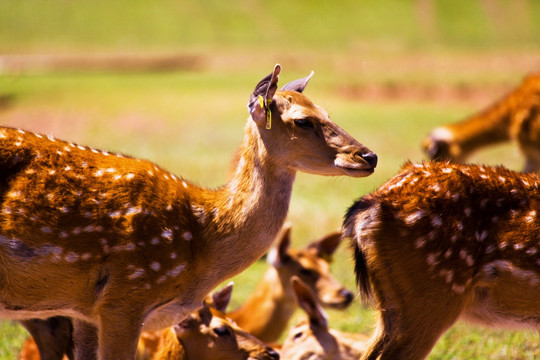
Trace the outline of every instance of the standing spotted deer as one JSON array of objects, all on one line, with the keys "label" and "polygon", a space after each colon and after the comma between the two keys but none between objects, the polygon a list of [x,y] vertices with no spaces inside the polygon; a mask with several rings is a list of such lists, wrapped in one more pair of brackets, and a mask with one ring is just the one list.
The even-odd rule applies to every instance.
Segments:
[{"label": "standing spotted deer", "polygon": [[[137,349],[136,360],[188,360],[192,359],[203,360],[275,360],[279,359],[278,353],[253,336],[240,328],[232,321],[226,317],[225,310],[229,302],[232,291],[232,283],[208,297],[200,309],[192,313],[180,323],[166,329],[150,332],[143,332],[139,340]],[[25,343],[18,360],[62,359],[63,356],[53,357],[40,357],[36,344],[30,338]],[[70,355],[63,357],[63,359],[68,359]]]},{"label": "standing spotted deer", "polygon": [[[290,279],[296,275],[313,291],[319,301],[325,306],[338,309],[346,308],[353,299],[353,294],[344,288],[342,284],[333,277],[330,271],[330,264],[331,258],[341,241],[341,232],[333,232],[311,243],[303,249],[290,249],[291,237],[291,226],[288,222],[277,237],[275,246],[271,249],[267,258],[270,266],[252,294],[239,308],[228,313],[227,317],[231,319],[241,328],[248,333],[269,344],[277,342],[285,329],[298,306]],[[33,320],[22,322],[39,345],[43,358],[50,360],[61,360],[66,353],[71,358],[73,352],[71,338],[71,322],[68,318],[56,317],[45,320]],[[25,346],[26,353],[30,353],[30,349],[37,351],[35,343],[31,342]],[[152,338],[153,333],[142,332],[141,339],[147,339]],[[27,355],[19,360],[39,360]],[[203,339],[206,333],[194,333]],[[166,334],[170,335],[175,331],[170,331]],[[139,350],[137,359],[141,358]],[[199,358],[203,355],[199,353]]]},{"label": "standing spotted deer", "polygon": [[423,147],[428,156],[432,159],[443,160],[450,160],[462,163],[476,150],[482,147],[513,140],[517,142],[526,159],[524,172],[540,172],[540,74],[528,75],[520,86],[487,108],[459,122],[442,126],[434,129],[423,141]]},{"label": "standing spotted deer", "polygon": [[426,357],[440,336],[460,318],[494,326],[540,329],[540,178],[535,174],[520,174],[503,168],[458,165],[441,162],[408,165],[396,176],[383,185],[375,192],[360,199],[349,209],[344,222],[344,234],[351,237],[355,251],[356,275],[363,297],[372,301],[379,311],[379,323],[364,359],[422,359]]},{"label": "standing spotted deer", "polygon": [[298,277],[315,293],[318,300],[325,306],[338,309],[346,308],[352,301],[354,295],[341,284],[330,272],[330,264],[331,258],[341,241],[341,234],[337,232],[331,233],[311,243],[303,249],[290,249],[290,238],[291,226],[287,224],[276,240],[276,245],[269,253],[267,259],[270,265],[253,293],[238,309],[232,311],[226,314],[242,328],[267,343],[276,343],[286,328],[290,319],[298,307],[290,280],[294,276]]},{"label": "standing spotted deer", "polygon": [[215,190],[204,189],[172,174],[150,162],[104,151],[17,129],[0,128],[0,317],[19,320],[65,315],[73,319],[75,359],[121,360],[134,358],[141,330],[159,329],[179,322],[200,306],[206,294],[224,280],[238,274],[266,252],[282,225],[287,214],[293,182],[297,171],[326,175],[368,176],[373,173],[378,158],[330,120],[327,113],[301,93],[310,77],[291,82],[277,92],[278,76],[282,67],[276,65],[273,72],[257,85],[248,104],[250,114],[245,129],[241,155],[235,175],[226,185]]}]

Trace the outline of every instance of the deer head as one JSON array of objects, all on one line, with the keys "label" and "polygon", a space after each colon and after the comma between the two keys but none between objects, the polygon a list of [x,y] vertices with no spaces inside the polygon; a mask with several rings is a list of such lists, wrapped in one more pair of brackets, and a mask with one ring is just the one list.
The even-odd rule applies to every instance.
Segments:
[{"label": "deer head", "polygon": [[[225,311],[231,296],[232,288],[231,284],[213,295],[212,300],[196,312],[192,313],[189,317],[171,329],[186,355],[186,359],[215,360],[279,360],[278,353],[250,334],[240,328],[225,315]],[[158,355],[155,359],[162,359]]]},{"label": "deer head", "polygon": [[354,295],[341,284],[330,272],[330,263],[333,254],[336,250],[341,241],[341,232],[336,232],[330,233],[311,243],[304,249],[295,249],[291,248],[291,224],[286,224],[281,233],[276,240],[276,245],[270,250],[267,260],[269,264],[275,268],[285,292],[290,293],[292,298],[294,292],[291,283],[291,279],[295,276],[301,279],[303,283],[315,292],[318,301],[324,306],[339,309],[345,308],[351,303]]},{"label": "deer head", "polygon": [[320,107],[312,103],[303,93],[304,89],[313,73],[306,77],[287,84],[278,92],[277,87],[278,76],[282,68],[277,64],[273,72],[261,81],[256,87],[251,97],[248,107],[252,118],[259,128],[262,141],[269,152],[283,159],[283,165],[292,170],[325,175],[344,175],[358,177],[369,176],[377,165],[377,156],[367,148],[361,144],[330,120],[328,113]]}]

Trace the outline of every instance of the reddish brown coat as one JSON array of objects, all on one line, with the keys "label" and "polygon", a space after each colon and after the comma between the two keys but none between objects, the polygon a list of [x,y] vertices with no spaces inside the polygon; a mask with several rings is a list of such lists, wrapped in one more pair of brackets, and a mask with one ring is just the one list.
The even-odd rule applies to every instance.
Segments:
[{"label": "reddish brown coat", "polygon": [[382,352],[382,359],[418,359],[426,356],[441,334],[445,331],[460,317],[492,326],[508,326],[540,329],[540,181],[536,174],[521,174],[502,168],[442,163],[408,164],[399,174],[372,193],[357,201],[349,210],[344,223],[344,232],[352,237],[355,250],[356,274],[363,296],[373,300],[380,313],[381,319],[366,359],[373,359]]}]

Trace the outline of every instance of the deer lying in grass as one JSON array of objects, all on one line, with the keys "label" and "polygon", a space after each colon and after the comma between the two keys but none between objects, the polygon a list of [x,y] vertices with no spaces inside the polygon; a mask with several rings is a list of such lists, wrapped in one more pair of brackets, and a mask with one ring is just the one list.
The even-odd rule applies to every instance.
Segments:
[{"label": "deer lying in grass", "polygon": [[203,189],[147,161],[95,149],[18,129],[0,128],[0,259],[0,317],[19,320],[65,316],[74,318],[75,359],[121,360],[134,358],[141,330],[159,329],[178,323],[200,306],[205,296],[218,284],[242,271],[266,252],[282,226],[287,213],[296,171],[325,175],[367,176],[373,173],[378,158],[330,120],[327,113],[302,94],[309,77],[293,82],[276,91],[280,68],[278,64],[272,73],[257,84],[248,104],[250,115],[245,128],[242,150],[236,173],[228,184],[216,190]]},{"label": "deer lying in grass", "polygon": [[344,234],[351,237],[355,250],[356,274],[363,297],[373,301],[379,312],[380,318],[378,326],[364,359],[422,359],[426,357],[440,336],[460,318],[471,320],[491,326],[508,326],[540,330],[540,178],[535,174],[521,174],[502,168],[458,165],[440,162],[408,165],[396,176],[383,185],[375,192],[360,199],[349,209],[344,222]]},{"label": "deer lying in grass", "polygon": [[365,335],[348,333],[342,332],[328,327],[327,315],[321,307],[315,295],[305,283],[297,277],[292,277],[291,282],[297,302],[301,308],[305,311],[308,316],[308,320],[303,321],[291,328],[287,337],[281,349],[281,359],[288,360],[300,360],[304,359],[315,360],[357,360],[364,354],[369,337]]},{"label": "deer lying in grass", "polygon": [[339,232],[329,234],[313,242],[303,249],[290,249],[290,226],[288,223],[276,240],[276,245],[269,253],[267,259],[270,265],[263,278],[259,283],[253,294],[245,301],[241,307],[226,314],[243,329],[267,343],[276,343],[287,327],[290,319],[298,307],[290,280],[293,276],[297,276],[313,290],[321,303],[325,306],[341,309],[347,307],[353,299],[353,294],[344,287],[330,272],[330,266],[331,257],[340,243],[341,236]]},{"label": "deer lying in grass", "polygon": [[450,160],[462,163],[469,157],[472,152],[482,147],[502,142],[513,140],[517,142],[526,159],[525,172],[538,172],[540,168],[540,75],[529,75],[519,87],[487,108],[478,113],[473,115],[458,123],[445,125],[434,129],[428,137],[424,140],[423,145],[425,151],[431,159],[444,160]]},{"label": "deer lying in grass", "polygon": [[[143,332],[139,340],[137,351],[136,360],[186,360],[190,359],[205,360],[274,360],[279,359],[278,353],[264,344],[263,342],[241,329],[233,322],[225,316],[225,310],[229,302],[232,291],[232,283],[207,298],[202,308],[192,313],[180,323],[169,328],[152,332]],[[24,344],[19,360],[40,360],[40,356],[36,345],[30,337]],[[63,358],[68,359],[69,355]]]}]

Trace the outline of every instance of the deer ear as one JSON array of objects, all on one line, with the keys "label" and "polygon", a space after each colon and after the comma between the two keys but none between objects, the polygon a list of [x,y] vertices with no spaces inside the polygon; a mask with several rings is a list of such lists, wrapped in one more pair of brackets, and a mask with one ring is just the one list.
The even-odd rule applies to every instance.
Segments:
[{"label": "deer ear", "polygon": [[274,95],[277,90],[278,77],[281,71],[281,65],[276,64],[272,73],[267,76],[258,83],[250,97],[250,100],[248,104],[248,109],[253,120],[259,125],[263,125],[267,119],[267,111],[269,111],[270,104]]},{"label": "deer ear", "polygon": [[302,93],[306,86],[309,81],[313,75],[314,73],[312,70],[309,76],[299,79],[293,81],[288,83],[281,88],[282,91],[294,91]]},{"label": "deer ear", "polygon": [[226,312],[226,309],[230,301],[232,293],[234,283],[231,281],[226,286],[212,294],[212,298],[213,306],[218,310],[224,313]]},{"label": "deer ear", "polygon": [[321,327],[327,329],[328,327],[328,322],[327,315],[320,305],[312,291],[296,276],[291,277],[291,283],[292,283],[294,292],[298,305],[305,311],[309,318],[310,326],[314,326]]},{"label": "deer ear", "polygon": [[290,246],[290,234],[292,225],[290,223],[286,223],[277,238],[274,246],[269,252],[267,258],[267,262],[274,267],[278,267],[288,256],[288,250]]},{"label": "deer ear", "polygon": [[332,256],[338,247],[341,241],[342,236],[340,232],[335,232],[327,235],[318,240],[311,243],[308,248],[317,250],[317,255],[322,258],[329,262],[331,261]]}]

